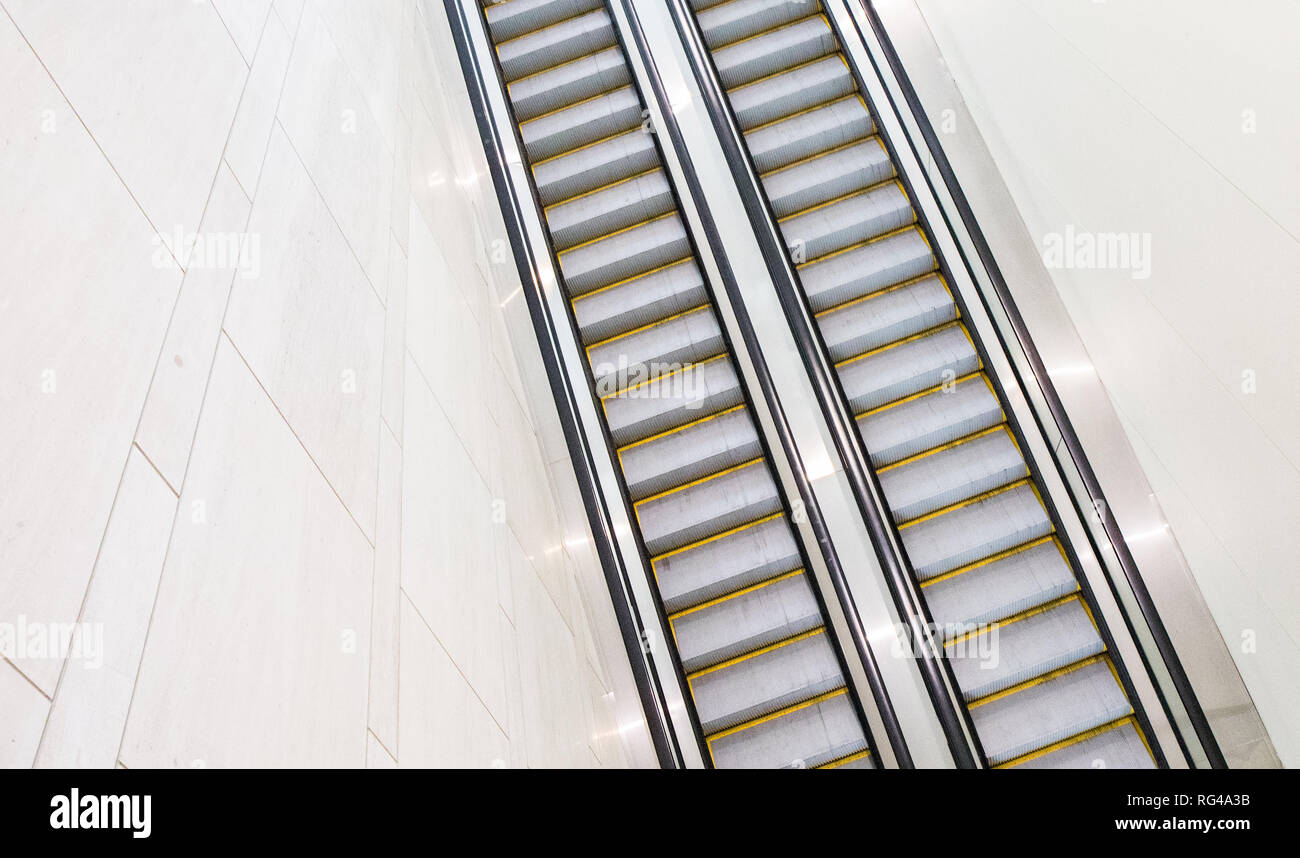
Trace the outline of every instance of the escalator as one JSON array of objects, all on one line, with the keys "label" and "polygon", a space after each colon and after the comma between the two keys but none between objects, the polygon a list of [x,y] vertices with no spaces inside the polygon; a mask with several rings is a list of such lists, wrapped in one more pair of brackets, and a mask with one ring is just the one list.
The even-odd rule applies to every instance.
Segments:
[{"label": "escalator", "polygon": [[1150,768],[1157,765],[1118,657],[1026,458],[1008,409],[960,308],[828,18],[817,0],[690,0],[703,40],[797,274],[796,278],[875,472],[926,606],[943,639],[944,652],[989,766]]},{"label": "escalator", "polygon": [[656,593],[671,639],[667,642],[689,690],[689,704],[711,764],[720,768],[789,766],[875,768],[876,763],[860,702],[846,680],[847,668],[791,520],[790,505],[778,481],[682,214],[644,104],[608,10],[602,0],[508,0],[484,6],[484,18],[556,259],[574,327],[586,352],[593,385],[641,543],[653,571]]}]

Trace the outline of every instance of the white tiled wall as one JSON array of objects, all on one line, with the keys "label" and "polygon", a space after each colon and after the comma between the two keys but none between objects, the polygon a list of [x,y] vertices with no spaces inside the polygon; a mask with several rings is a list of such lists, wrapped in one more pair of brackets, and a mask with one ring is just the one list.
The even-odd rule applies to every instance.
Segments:
[{"label": "white tiled wall", "polygon": [[[555,419],[510,253],[498,253],[505,235],[441,3],[424,0],[64,0],[0,0],[0,227],[9,238],[0,248],[0,644],[10,635],[0,674],[0,766],[619,766],[654,764],[622,644],[567,461],[553,442]],[[66,657],[14,641],[17,632],[75,630]]]},{"label": "white tiled wall", "polygon": [[[1057,371],[1097,373],[1112,401],[1155,494],[1283,762],[1300,765],[1297,671],[1300,667],[1300,528],[1300,388],[1296,331],[1300,323],[1300,171],[1294,154],[1300,121],[1295,105],[1300,76],[1293,45],[1300,14],[1295,4],[1077,0],[916,0],[1034,239],[1071,228],[1081,232],[1133,232],[1151,235],[1151,277],[1136,280],[1128,270],[1055,269],[1050,272],[1092,363]],[[1148,528],[1128,535],[1138,551],[1169,533]]]}]

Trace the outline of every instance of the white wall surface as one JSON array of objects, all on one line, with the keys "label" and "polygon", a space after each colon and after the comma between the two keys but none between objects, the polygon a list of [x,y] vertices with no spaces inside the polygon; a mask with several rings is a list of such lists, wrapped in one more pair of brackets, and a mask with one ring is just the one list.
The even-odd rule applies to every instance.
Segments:
[{"label": "white wall surface", "polygon": [[1300,387],[1300,289],[1300,166],[1294,154],[1300,135],[1300,68],[1294,53],[1300,6],[1283,0],[1225,4],[1199,0],[916,0],[1031,234],[1041,243],[1049,234],[1127,232],[1151,236],[1151,277],[1134,280],[1133,271],[1057,268],[1050,273],[1166,516],[1283,762],[1300,766],[1300,688],[1295,681],[1300,661]]},{"label": "white wall surface", "polygon": [[[489,253],[505,236],[441,4],[411,0],[63,0],[0,0],[0,230],[0,450],[0,631],[79,623],[80,658],[10,648],[0,668],[0,766],[613,766],[654,764],[628,666],[544,384],[511,256]],[[242,258],[187,252],[184,236],[242,240]]]}]

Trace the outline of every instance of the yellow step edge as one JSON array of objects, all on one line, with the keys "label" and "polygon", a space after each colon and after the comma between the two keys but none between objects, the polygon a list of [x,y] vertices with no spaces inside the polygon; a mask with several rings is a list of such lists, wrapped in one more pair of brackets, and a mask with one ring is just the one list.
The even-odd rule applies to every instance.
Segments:
[{"label": "yellow step edge", "polygon": [[[784,122],[790,121],[838,103],[856,98],[863,103],[864,109],[866,105],[857,92],[845,95],[836,96],[828,100],[784,116],[753,127],[743,132],[744,136],[757,132]],[[872,120],[873,134],[877,134],[878,130],[868,107],[868,118]]]},{"label": "yellow step edge", "polygon": [[623,398],[630,391],[652,384],[657,383],[689,370],[731,357],[729,353],[725,352],[701,361],[687,363],[679,368],[653,377],[629,386],[621,390],[602,397],[602,403],[612,399]]},{"label": "yellow step edge", "polygon": [[822,158],[830,156],[860,145],[872,139],[878,135],[869,135],[864,137],[854,139],[804,157],[785,165],[760,173],[758,178],[765,182],[771,177],[783,172],[793,170]]},{"label": "yellow step edge", "polygon": [[[826,23],[829,34],[833,36],[833,31],[825,14],[819,10],[800,18],[770,27],[760,32],[710,49],[710,53],[716,57],[717,53],[764,37],[788,28],[803,24],[812,19],[819,18]],[[831,50],[838,51],[838,44]]]},{"label": "yellow step edge", "polygon": [[[952,299],[952,292],[941,272],[931,270],[921,275],[915,276],[823,310],[815,314],[814,318],[818,319],[866,302],[879,297],[909,288],[925,281],[937,279]],[[959,309],[957,315],[953,321],[960,317]],[[951,302],[956,306],[956,300]],[[911,229],[905,226],[904,230]],[[897,230],[893,233],[901,232]]]},{"label": "yellow step edge", "polygon": [[[1129,724],[1133,726],[1145,745],[1146,741],[1134,715],[1130,714],[1048,745],[1040,749],[1026,753],[992,767],[996,769],[1007,769],[1015,767],[1071,746],[1078,744]],[[1151,750],[1147,745],[1148,754]]]},{"label": "yellow step edge", "polygon": [[1082,602],[1081,590],[1077,589],[1072,592],[1052,599],[1044,603],[1025,609],[993,622],[981,625],[971,630],[944,641],[944,648],[973,639],[996,629],[1000,629],[1052,610],[1074,601]]},{"label": "yellow step edge", "polygon": [[653,174],[663,172],[661,166],[656,166],[580,193],[545,206],[544,211],[549,214],[553,209],[597,194],[623,184],[629,183]]},{"label": "yellow step edge", "polygon": [[877,474],[883,474],[889,471],[900,468],[920,460],[963,445],[983,437],[995,434],[1000,431],[1005,432],[1014,443],[1008,424],[1004,422],[991,427],[984,428],[960,437],[956,439],[930,448],[886,466],[877,469]]},{"label": "yellow step edge", "polygon": [[[948,383],[954,387],[981,376],[996,399],[996,393],[982,368],[956,378],[951,382],[939,384],[872,408],[855,415],[855,422],[871,417],[895,407],[939,392],[945,389]],[[1005,411],[1002,412],[1002,420],[1006,419]]]},{"label": "yellow step edge", "polygon": [[762,455],[703,477],[698,478],[674,488],[657,493],[635,502],[633,506],[637,508],[649,503],[716,479],[729,475],[765,462],[765,457]]},{"label": "yellow step edge", "polygon": [[606,52],[613,51],[620,53],[617,44],[600,48],[550,67],[523,76],[512,81],[507,84],[507,90],[522,82],[592,58]]},{"label": "yellow step edge", "polygon": [[[847,246],[796,265],[796,269],[801,270],[836,257],[856,251],[868,246],[889,240],[903,234],[914,231],[921,235],[924,241],[923,234],[917,224],[913,222]],[[819,312],[817,315],[831,312],[843,305],[838,305]],[[932,268],[924,276],[935,272],[938,266],[935,259]]]},{"label": "yellow step edge", "polygon": [[[634,90],[633,84],[626,84],[579,100],[518,123],[522,134],[523,128],[528,125],[550,117],[560,113],[603,98],[624,90]],[[543,163],[559,156],[552,156],[538,163]],[[566,150],[563,155],[582,147],[576,147],[572,150]]]},{"label": "yellow step edge", "polygon": [[[833,206],[854,198],[866,196],[879,191],[891,184],[897,184],[897,179],[891,177],[820,203],[810,206],[790,214],[777,218],[777,223],[782,224],[813,213],[819,210]],[[915,208],[911,208],[914,224],[916,219]]]},{"label": "yellow step edge", "polygon": [[634,281],[677,266],[694,262],[694,257],[689,255],[680,259],[658,266],[647,271],[583,293],[569,300],[573,305],[592,296],[618,288]]},{"label": "yellow step edge", "polygon": [[609,337],[584,346],[584,350],[589,354],[594,349],[632,336],[657,327],[668,324],[679,319],[711,309],[711,305],[705,304],[700,306],[683,311],[678,312],[614,336]]},{"label": "yellow step edge", "polygon": [[825,61],[832,58],[838,58],[851,75],[852,70],[842,52],[837,51],[774,73],[769,74],[744,84],[725,90],[726,94],[729,99],[736,93],[746,88],[754,86],[787,74],[791,74]]},{"label": "yellow step edge", "polygon": [[1109,663],[1109,658],[1106,652],[1102,652],[1084,657],[1074,662],[1052,670],[1038,676],[968,702],[966,707],[973,709],[978,707],[1015,694],[1027,689],[1061,677],[1095,664],[1103,662]]},{"label": "yellow step edge", "polygon": [[652,566],[662,560],[697,549],[703,546],[735,535],[749,529],[754,528],[785,517],[785,512],[781,511],[729,529],[709,537],[706,537],[676,549],[656,555],[651,558]]},{"label": "yellow step edge", "polygon": [[516,42],[522,39],[527,38],[587,16],[593,16],[597,13],[603,13],[605,18],[609,21],[612,27],[614,22],[610,19],[607,11],[603,6],[576,14],[512,38],[495,43],[497,48]]},{"label": "yellow step edge", "polygon": [[837,371],[854,363],[865,360],[888,351],[928,337],[954,327],[963,327],[960,317],[955,319],[944,322],[903,338],[869,350],[853,357],[836,362],[834,366]]},{"label": "yellow step edge", "polygon": [[679,216],[675,209],[662,215],[656,216],[581,243],[565,250],[557,252],[557,256],[562,257],[579,249],[593,245],[618,235],[624,234],[652,223]]},{"label": "yellow step edge", "polygon": [[625,136],[644,133],[640,125],[631,129],[617,132],[558,154],[530,163],[531,168],[535,171],[538,167],[570,156],[574,154],[600,145]]},{"label": "yellow step edge", "polygon": [[666,437],[682,432],[720,418],[746,409],[747,405],[743,403],[697,419],[668,430],[656,433],[646,438],[619,447],[616,451],[621,458],[623,453],[636,447],[643,446]]},{"label": "yellow step edge", "polygon": [[726,669],[766,654],[826,633],[826,626],[820,626],[809,631],[804,632],[726,660],[715,665],[695,671],[687,675],[687,681],[693,681],[700,677]]},{"label": "yellow step edge", "polygon": [[979,494],[965,500],[948,505],[925,515],[898,525],[899,530],[909,527],[937,518],[962,508],[980,503],[991,498],[1025,486],[1032,486],[1033,480],[1029,477],[1022,477],[1005,485]]},{"label": "yellow step edge", "polygon": [[747,586],[669,615],[667,619],[671,623],[685,616],[705,610],[776,584],[804,574],[805,570],[802,567],[752,585]]},{"label": "yellow step edge", "polygon": [[871,754],[870,748],[816,767],[814,767],[820,770],[832,770],[862,759],[870,758]]},{"label": "yellow step edge", "polygon": [[1056,534],[1052,533],[1044,536],[1038,537],[1008,549],[921,582],[920,586],[923,590],[928,587],[951,579],[974,570],[997,562],[1012,556],[1032,549],[1048,542],[1055,542],[1063,557],[1067,557]]},{"label": "yellow step edge", "polygon": [[706,743],[711,747],[713,742],[751,728],[786,716],[798,711],[847,694],[847,687],[841,687],[835,690],[818,695],[812,698],[740,724],[706,737]]}]

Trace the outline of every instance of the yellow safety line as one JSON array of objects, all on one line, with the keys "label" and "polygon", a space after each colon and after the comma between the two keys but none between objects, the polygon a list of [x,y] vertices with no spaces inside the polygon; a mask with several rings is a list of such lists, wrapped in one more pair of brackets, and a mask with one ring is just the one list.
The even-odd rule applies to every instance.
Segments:
[{"label": "yellow safety line", "polygon": [[[824,317],[828,317],[838,312],[882,296],[906,289],[926,281],[937,279],[947,292],[954,307],[956,314],[951,321],[956,321],[960,316],[960,309],[956,307],[956,302],[952,298],[952,292],[942,274],[932,269],[926,273],[906,279],[877,290],[830,307],[815,313],[814,317],[820,321]],[[904,231],[912,227],[903,227]]]},{"label": "yellow safety line", "polygon": [[677,216],[679,212],[675,209],[666,213],[611,232],[593,239],[588,240],[563,251],[559,251],[557,255],[561,256],[608,239],[631,231],[656,222]]},{"label": "yellow safety line", "polygon": [[585,150],[607,143],[620,137],[643,133],[641,127],[637,126],[631,129],[616,132],[591,142],[532,163],[531,165],[534,172],[538,167]]},{"label": "yellow safety line", "polygon": [[[617,186],[631,182],[662,171],[658,165],[645,170],[580,193],[551,204],[545,207],[545,212],[549,213],[553,209],[608,190]],[[644,197],[641,202],[645,201]]]},{"label": "yellow safety line", "polygon": [[[995,399],[1001,407],[1000,400],[996,400],[996,394],[982,369],[977,369],[946,383],[942,383],[909,395],[869,409],[855,416],[855,421],[859,421],[876,415],[892,408],[942,391],[949,383],[954,387],[978,377],[983,377],[987,386],[995,395]],[[1005,420],[1005,411],[1003,411],[1001,419]]]},{"label": "yellow safety line", "polygon": [[1000,424],[974,431],[951,441],[930,448],[883,467],[877,469],[878,475],[907,465],[936,454],[958,447],[982,437],[988,436],[1004,430],[1009,438],[1011,435],[1009,427],[1005,422]]},{"label": "yellow safety line", "polygon": [[[827,24],[828,34],[833,35],[828,20],[819,10],[798,19],[775,25],[755,34],[710,49],[711,54],[715,56],[721,51],[767,36],[784,29],[794,27],[816,18],[820,18]],[[834,50],[838,50],[837,46]],[[822,56],[829,56],[828,54]]]},{"label": "yellow safety line", "polygon": [[608,291],[627,284],[639,279],[644,278],[676,266],[695,261],[693,256],[687,256],[680,259],[653,268],[645,272],[628,277],[579,295],[570,299],[573,304],[600,293]]},{"label": "yellow safety line", "polygon": [[[603,8],[597,8],[586,11],[552,23],[512,38],[496,43],[497,48],[507,45],[522,39],[527,38],[586,16],[593,16],[597,13],[604,13],[608,20],[608,15]],[[612,27],[613,22],[610,21]]]},{"label": "yellow safety line", "polygon": [[717,672],[763,655],[825,633],[825,626],[820,626],[812,630],[795,635],[791,637],[724,661],[712,666],[694,672],[687,675],[688,681],[693,681],[702,676]]},{"label": "yellow safety line", "polygon": [[1026,753],[994,766],[995,769],[1005,769],[1014,767],[1042,757],[1069,746],[1075,745],[1104,734],[1127,724],[1132,724],[1140,737],[1141,731],[1138,727],[1134,716],[1129,714],[1062,740],[1055,742],[1037,750]]},{"label": "yellow safety line", "polygon": [[759,174],[759,178],[765,182],[771,177],[777,174],[795,169],[822,158],[834,155],[863,144],[872,139],[874,135],[869,135],[865,137],[855,139],[804,157],[783,166],[774,168]]},{"label": "yellow safety line", "polygon": [[679,548],[652,557],[652,565],[667,558],[690,551],[708,544],[734,535],[748,529],[753,528],[784,517],[785,513],[781,511],[729,529],[720,533],[693,542]]},{"label": "yellow safety line", "polygon": [[[924,240],[924,234],[915,221],[913,223],[902,226],[881,234],[798,264],[796,268],[801,270],[805,268],[886,240],[893,238],[911,231],[917,232]],[[932,265],[929,274],[938,266],[931,250]]]},{"label": "yellow safety line", "polygon": [[[777,219],[777,223],[781,224],[817,211],[846,201],[853,198],[868,195],[878,191],[897,181],[891,177],[820,203],[813,205]],[[915,210],[913,211],[914,222],[916,217]]]},{"label": "yellow safety line", "polygon": [[557,70],[592,58],[600,54],[611,51],[619,51],[616,43],[615,45],[603,47],[553,66],[530,73],[507,83],[507,90],[519,83]]},{"label": "yellow safety line", "polygon": [[1032,480],[1027,476],[1000,487],[977,495],[973,497],[941,508],[925,515],[898,525],[900,530],[934,519],[953,511],[982,502],[1000,494],[1009,492],[1026,485],[1032,486]]},{"label": "yellow safety line", "polygon": [[[633,86],[628,84],[593,95],[549,111],[519,123],[521,131],[527,125],[594,101],[624,90],[633,90]],[[557,156],[551,156],[551,158],[543,159],[542,163]],[[578,151],[574,149],[569,151]],[[560,154],[569,154],[565,152]]]},{"label": "yellow safety line", "polygon": [[990,556],[926,580],[919,585],[923,589],[935,584],[940,583],[981,567],[989,565],[1019,553],[1024,552],[1050,541],[1057,542],[1057,537],[1054,533],[1032,539],[1027,542],[1002,551]]},{"label": "yellow safety line", "polygon": [[709,475],[691,481],[677,487],[654,494],[634,503],[634,508],[639,507],[651,502],[656,501],[668,496],[756,465],[763,463],[765,460],[763,456],[759,456],[740,464],[729,467]]},{"label": "yellow safety line", "polygon": [[783,70],[766,75],[744,84],[725,90],[729,99],[736,93],[743,89],[757,85],[783,75],[791,74],[825,61],[832,58],[838,58],[851,73],[852,69],[841,52],[837,51],[832,54],[828,54]]},{"label": "yellow safety line", "polygon": [[836,362],[834,366],[838,370],[849,365],[872,357],[890,350],[928,337],[948,329],[961,326],[960,318],[944,322],[888,344],[874,348],[853,357]]},{"label": "yellow safety line", "polygon": [[588,354],[594,349],[670,323],[686,316],[710,310],[710,306],[706,304],[670,315],[620,334],[612,336],[583,347]]},{"label": "yellow safety line", "polygon": [[800,703],[786,707],[764,716],[750,720],[707,737],[706,742],[710,745],[715,741],[761,724],[786,716],[802,709],[816,705],[830,699],[847,694],[847,688],[842,687],[835,690],[821,694]]},{"label": "yellow safety line", "polygon": [[1077,588],[1074,592],[1057,597],[1039,605],[1022,610],[1002,619],[986,624],[982,624],[976,628],[946,640],[943,645],[946,648],[955,644],[976,638],[995,629],[999,629],[1047,612],[1072,601],[1081,601],[1081,593]]},{"label": "yellow safety line", "polygon": [[752,585],[747,586],[722,596],[711,599],[689,608],[684,609],[668,616],[669,623],[675,622],[684,616],[711,608],[718,605],[749,594],[800,575],[804,574],[804,569],[800,568]]},{"label": "yellow safety line", "polygon": [[[744,132],[746,137],[751,134],[778,124],[792,120],[840,102],[855,98],[862,99],[856,92],[851,94],[836,96],[828,100],[779,118],[757,125]],[[875,123],[872,119],[873,135],[875,132]],[[870,120],[870,112],[868,108],[868,117]]]},{"label": "yellow safety line", "polygon": [[1109,662],[1108,655],[1104,652],[1088,656],[1066,665],[996,692],[984,696],[968,702],[967,706],[972,709],[1015,694],[1027,689],[1104,661]]},{"label": "yellow safety line", "polygon": [[815,767],[820,770],[832,770],[856,761],[870,757],[871,753],[870,749],[866,749],[822,765]]},{"label": "yellow safety line", "polygon": [[709,364],[729,357],[729,353],[725,352],[702,361],[688,363],[678,368],[642,381],[602,397],[602,401],[623,397],[629,391],[652,384],[657,383],[691,369]]},{"label": "yellow safety line", "polygon": [[668,436],[673,435],[722,417],[746,409],[747,405],[743,403],[697,419],[677,427],[654,434],[648,437],[617,448],[617,452],[620,457],[627,451],[636,447],[645,445]]}]

